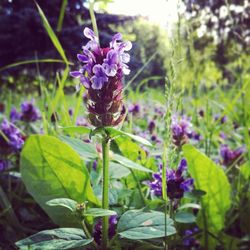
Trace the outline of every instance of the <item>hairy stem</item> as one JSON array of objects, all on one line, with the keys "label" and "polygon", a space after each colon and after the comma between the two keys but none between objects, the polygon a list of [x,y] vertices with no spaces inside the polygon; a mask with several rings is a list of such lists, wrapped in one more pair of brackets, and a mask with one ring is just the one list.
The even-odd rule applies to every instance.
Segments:
[{"label": "hairy stem", "polygon": [[[104,135],[102,142],[102,147],[103,167],[103,183],[102,202],[102,208],[105,209],[109,209],[108,187],[109,175],[109,138],[105,136]],[[104,216],[102,220],[102,248],[103,250],[107,249],[108,241],[108,233],[109,221],[108,216]]]}]

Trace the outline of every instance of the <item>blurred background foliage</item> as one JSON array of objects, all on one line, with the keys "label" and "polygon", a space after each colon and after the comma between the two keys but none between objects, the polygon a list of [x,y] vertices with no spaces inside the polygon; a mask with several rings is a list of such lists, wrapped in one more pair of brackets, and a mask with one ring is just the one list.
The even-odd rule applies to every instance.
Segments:
[{"label": "blurred background foliage", "polygon": [[[248,73],[249,69],[250,19],[250,7],[248,1],[238,1],[219,0],[203,1],[183,0],[178,3],[185,7],[183,11],[179,13],[179,18],[172,28],[172,32],[166,32],[165,28],[148,21],[146,17],[113,15],[107,12],[107,6],[110,0],[102,1],[98,0],[96,7],[96,17],[101,40],[105,47],[113,34],[118,31],[124,34],[124,38],[133,41],[133,50],[130,66],[133,73],[127,78],[128,82],[142,67],[146,68],[136,77],[137,83],[143,81],[153,86],[163,86],[168,64],[171,57],[175,57],[178,64],[178,83],[183,86],[209,87],[219,84],[234,84],[237,79],[235,74],[242,73]],[[33,0],[1,0],[0,5],[0,75],[1,87],[14,89],[34,91],[38,89],[38,77],[42,78],[47,85],[52,88],[56,71],[64,68],[63,63],[45,63],[27,64],[20,66],[3,69],[7,65],[28,60],[47,59],[60,59],[60,55],[55,49],[45,31]],[[90,16],[87,1],[83,0],[57,0],[51,1],[37,0],[60,41],[69,61],[75,62],[75,56],[81,49],[80,45],[87,42],[83,36],[82,31],[84,26],[91,26]]]}]

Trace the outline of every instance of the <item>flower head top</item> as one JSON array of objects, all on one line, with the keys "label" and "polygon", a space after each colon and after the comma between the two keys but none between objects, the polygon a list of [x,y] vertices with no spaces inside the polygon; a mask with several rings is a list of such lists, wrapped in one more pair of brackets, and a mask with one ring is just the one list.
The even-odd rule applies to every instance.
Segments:
[{"label": "flower head top", "polygon": [[175,115],[172,118],[172,122],[171,126],[173,142],[177,147],[179,147],[188,142],[188,139],[200,140],[201,138],[201,136],[194,131],[193,130],[193,126],[189,117],[183,116],[179,117]]},{"label": "flower head top", "polygon": [[0,154],[7,155],[13,153],[19,152],[21,149],[24,143],[24,140],[18,128],[11,123],[9,122],[5,119],[4,118],[0,126]]},{"label": "flower head top", "polygon": [[245,149],[244,147],[240,147],[234,150],[231,150],[228,145],[224,144],[220,146],[220,154],[222,158],[222,164],[225,166],[230,166],[235,163],[242,164],[240,163],[244,162],[243,155],[245,153]]},{"label": "flower head top", "polygon": [[29,123],[30,122],[34,122],[42,118],[39,110],[34,104],[34,100],[31,101],[25,101],[20,105],[21,112],[19,112],[15,109],[17,108],[12,108],[11,112],[10,113],[10,118],[12,122],[19,120]]},{"label": "flower head top", "polygon": [[128,52],[132,47],[131,42],[122,42],[122,35],[119,33],[113,36],[110,46],[106,48],[101,48],[97,38],[92,30],[88,28],[84,28],[84,35],[90,40],[83,48],[82,53],[77,55],[78,60],[80,61],[82,65],[79,71],[74,71],[70,73],[72,77],[79,78],[82,85],[87,89],[88,95],[88,100],[87,105],[89,113],[89,119],[92,125],[97,127],[104,126],[116,126],[124,119],[125,110],[122,101],[122,76],[130,73],[127,63],[128,63],[130,59]]},{"label": "flower head top", "polygon": [[[191,190],[193,186],[193,179],[185,177],[185,173],[187,169],[187,161],[183,158],[179,163],[178,167],[176,170],[167,168],[167,174],[166,172],[167,178],[167,194],[170,199],[179,199],[183,197],[184,192],[187,192]],[[152,193],[157,196],[162,196],[162,167],[161,165],[160,170],[160,171],[153,174],[152,176],[154,180],[151,182],[149,184]]]}]

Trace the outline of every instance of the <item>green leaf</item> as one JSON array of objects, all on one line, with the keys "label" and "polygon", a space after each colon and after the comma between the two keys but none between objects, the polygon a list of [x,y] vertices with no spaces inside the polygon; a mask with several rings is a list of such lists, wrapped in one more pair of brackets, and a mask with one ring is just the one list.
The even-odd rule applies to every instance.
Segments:
[{"label": "green leaf", "polygon": [[185,212],[177,212],[175,215],[174,219],[176,222],[183,223],[194,223],[196,221],[196,217],[191,213]]},{"label": "green leaf", "polygon": [[[117,226],[118,234],[121,236],[128,239],[138,240],[143,239],[147,239],[160,238],[165,236],[165,214],[161,212],[154,211],[150,212],[143,212],[140,210],[129,210],[122,215],[118,223],[118,228]],[[168,217],[166,221],[167,237],[176,233],[176,231],[173,225],[173,220]]]},{"label": "green leaf", "polygon": [[28,249],[36,250],[47,249],[68,249],[77,248],[85,246],[89,244],[93,241],[93,238],[89,239],[87,239],[83,231],[83,230],[76,228],[58,228],[60,229],[55,229],[42,231],[31,236],[25,239],[16,242],[16,246],[20,248],[21,249]]},{"label": "green leaf", "polygon": [[53,44],[59,53],[66,64],[68,64],[68,60],[67,59],[64,51],[62,46],[53,30],[49,23],[47,19],[39,5],[36,3],[37,8],[43,23],[45,30],[46,28],[47,33],[49,36]]},{"label": "green leaf", "polygon": [[50,206],[60,206],[65,207],[72,211],[73,213],[76,209],[76,207],[78,203],[75,201],[71,199],[65,198],[56,198],[58,199],[53,199],[45,203]]},{"label": "green leaf", "polygon": [[153,146],[150,142],[143,138],[139,136],[134,135],[129,133],[124,132],[111,127],[105,127],[105,130],[108,135],[113,138],[117,136],[122,136],[129,137],[129,138],[146,146],[153,147]]},{"label": "green leaf", "polygon": [[244,163],[240,168],[240,172],[242,175],[246,180],[250,179],[250,163],[248,162]]},{"label": "green leaf", "polygon": [[[45,63],[64,63],[64,61],[57,59],[36,59],[32,60],[27,60],[14,63],[3,66],[5,67],[0,68],[0,72],[1,71],[11,68],[16,67],[22,65],[30,64]],[[69,65],[73,65],[73,64],[69,62]]]},{"label": "green leaf", "polygon": [[187,203],[183,205],[179,207],[178,206],[178,210],[182,210],[188,208],[197,209],[201,209],[201,206],[199,204],[193,203]]},{"label": "green leaf", "polygon": [[81,126],[69,126],[67,127],[59,127],[62,129],[66,132],[73,133],[78,133],[83,135],[84,134],[89,134],[91,131],[91,129],[87,127]]},{"label": "green leaf", "polygon": [[151,172],[153,171],[149,169],[144,167],[139,164],[132,161],[127,158],[117,154],[113,154],[112,159],[114,161],[119,163],[125,167],[131,169],[139,170],[145,172]]},{"label": "green leaf", "polygon": [[109,170],[109,174],[110,178],[116,179],[120,179],[127,176],[131,173],[129,169],[120,164],[114,163],[115,162],[110,162]]},{"label": "green leaf", "polygon": [[116,215],[116,212],[115,211],[99,208],[89,208],[89,210],[88,208],[84,214],[85,216],[89,216],[98,217],[107,216]]},{"label": "green leaf", "polygon": [[98,157],[97,154],[95,147],[90,144],[91,143],[86,143],[78,139],[73,138],[66,136],[59,136],[60,140],[61,140],[67,144],[72,148],[84,159],[95,159]]},{"label": "green leaf", "polygon": [[64,197],[74,200],[79,203],[81,203],[87,200],[96,205],[101,205],[94,193],[90,184],[90,178],[87,169],[77,153],[69,146],[56,138],[51,136],[43,135],[31,135],[25,143],[24,147],[21,153],[21,175],[28,192],[32,195],[37,202],[53,220],[57,224],[64,226],[75,226],[77,223],[75,216],[67,209],[63,207],[51,207],[46,204],[47,201],[58,198]]},{"label": "green leaf", "polygon": [[190,145],[183,145],[184,156],[187,160],[188,164],[188,170],[190,174],[194,180],[194,184],[197,189],[205,190],[206,194],[201,197],[201,204],[202,208],[199,213],[199,217],[198,221],[199,227],[209,231],[213,233],[216,233],[223,229],[225,221],[225,216],[231,205],[231,188],[227,177],[220,166],[218,166],[210,159],[205,155]]}]

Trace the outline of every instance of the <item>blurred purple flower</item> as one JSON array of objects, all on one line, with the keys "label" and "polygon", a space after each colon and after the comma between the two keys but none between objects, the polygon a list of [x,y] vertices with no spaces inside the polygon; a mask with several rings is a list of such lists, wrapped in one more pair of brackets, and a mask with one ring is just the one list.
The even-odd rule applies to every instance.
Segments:
[{"label": "blurred purple flower", "polygon": [[[93,232],[93,236],[95,240],[98,245],[101,245],[102,235],[102,219],[99,219],[95,225],[94,228]],[[113,238],[116,232],[117,216],[115,215],[113,215],[109,217],[109,229],[108,234],[110,241]]]},{"label": "blurred purple flower", "polygon": [[17,112],[16,108],[14,106],[11,110],[10,115],[10,121],[13,123],[18,120],[20,120],[21,114]]},{"label": "blurred purple flower", "polygon": [[155,122],[152,120],[148,123],[148,129],[151,134],[152,134],[156,126]]},{"label": "blurred purple flower", "polygon": [[15,153],[20,151],[24,143],[24,140],[18,128],[13,125],[13,124],[9,122],[5,119],[4,118],[0,126],[0,154],[4,154],[9,155],[7,154]]},{"label": "blurred purple flower", "polygon": [[27,122],[34,122],[40,119],[41,119],[40,111],[34,105],[34,101],[28,102],[30,101],[26,101],[21,104],[20,120]]},{"label": "blurred purple flower", "polygon": [[139,104],[131,104],[128,109],[128,111],[134,115],[139,114],[141,110],[141,108]]},{"label": "blurred purple flower", "polygon": [[240,147],[234,150],[231,150],[228,145],[224,144],[220,146],[220,154],[222,158],[222,164],[225,166],[230,166],[235,163],[242,164],[244,160],[243,157],[244,152],[245,154],[245,149],[244,147]]},{"label": "blurred purple flower", "polygon": [[6,170],[9,166],[9,161],[5,159],[1,159],[3,160],[0,160],[0,172]]},{"label": "blurred purple flower", "polygon": [[[186,178],[184,175],[187,169],[187,163],[185,159],[182,159],[179,164],[177,169],[176,170],[167,168],[167,174],[166,172],[167,180],[167,194],[170,199],[179,199],[183,197],[184,192],[187,192],[192,190],[193,186],[193,179],[191,178]],[[162,196],[162,166],[160,166],[160,171],[153,174],[152,176],[154,180],[151,182],[149,182],[149,185],[153,194],[157,196]]]},{"label": "blurred purple flower", "polygon": [[201,140],[201,138],[200,134],[196,133],[192,128],[191,118],[189,118],[185,116],[177,117],[175,114],[172,118],[172,124],[171,124],[173,143],[178,147],[179,147],[188,142],[188,139],[192,139],[197,141]]},{"label": "blurred purple flower", "polygon": [[185,230],[185,235],[183,241],[183,246],[187,247],[191,249],[192,247],[192,249],[194,248],[198,248],[200,245],[199,241],[195,239],[194,234],[198,233],[199,231],[200,230],[196,227],[192,228],[194,229]]}]

